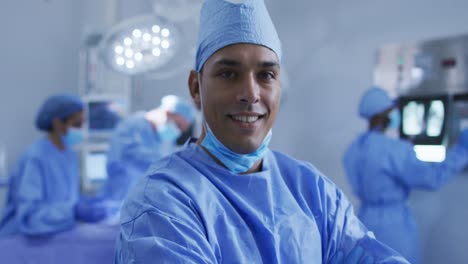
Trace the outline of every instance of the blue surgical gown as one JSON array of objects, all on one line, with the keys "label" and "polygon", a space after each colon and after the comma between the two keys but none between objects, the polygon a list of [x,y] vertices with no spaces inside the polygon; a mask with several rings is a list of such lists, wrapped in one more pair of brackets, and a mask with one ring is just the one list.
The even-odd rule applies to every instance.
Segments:
[{"label": "blue surgical gown", "polygon": [[77,154],[70,150],[59,150],[46,136],[37,141],[22,155],[12,173],[6,205],[0,223],[0,237],[9,236],[18,234],[33,235],[50,234],[71,229],[75,223],[74,208],[79,196],[79,171]]},{"label": "blue surgical gown", "polygon": [[417,159],[412,144],[403,140],[390,138],[377,131],[369,131],[359,136],[348,148],[344,156],[344,168],[353,191],[361,201],[361,207],[359,211],[359,217],[369,230],[373,231],[378,239],[390,246],[399,252],[413,264],[420,264],[420,245],[415,220],[406,202],[412,188],[435,190],[454,176],[468,164],[468,151],[458,145],[448,151],[444,162],[438,163],[431,163],[423,162]]},{"label": "blue surgical gown", "polygon": [[112,136],[108,153],[107,169],[108,179],[103,188],[105,198],[116,200],[123,200],[138,178],[143,176],[152,162],[162,157],[164,153],[162,149],[163,145],[155,129],[149,121],[145,119],[145,112],[138,112],[121,122],[117,127]]},{"label": "blue surgical gown", "polygon": [[408,263],[394,251],[374,239],[353,213],[353,207],[344,195],[333,183],[310,164],[298,161],[278,152],[268,151],[263,160],[261,172],[242,175],[234,174],[218,164],[199,146],[192,142],[186,145],[183,149],[152,164],[148,176],[140,178],[124,203],[121,215],[120,238],[117,243],[116,258],[117,263],[210,263],[328,263],[338,251],[346,253],[358,245],[365,250],[365,254],[370,255],[379,263]]}]

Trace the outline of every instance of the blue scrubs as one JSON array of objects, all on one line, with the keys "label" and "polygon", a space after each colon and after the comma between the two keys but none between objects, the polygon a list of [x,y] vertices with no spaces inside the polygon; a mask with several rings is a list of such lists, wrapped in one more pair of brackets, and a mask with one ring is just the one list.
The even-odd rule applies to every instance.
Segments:
[{"label": "blue scrubs", "polygon": [[133,186],[137,179],[143,176],[152,162],[162,157],[164,153],[162,148],[163,146],[159,137],[155,129],[149,121],[145,119],[145,112],[139,112],[122,121],[117,127],[113,134],[110,144],[110,148],[108,152],[107,170],[108,178],[103,190],[105,198],[116,200],[123,200],[132,186]]},{"label": "blue scrubs", "polygon": [[353,208],[345,196],[333,183],[310,164],[298,161],[278,152],[267,151],[264,158],[261,172],[242,175],[234,174],[218,164],[199,146],[194,143],[189,143],[180,151],[160,160],[152,165],[147,176],[140,179],[125,201],[121,214],[121,229],[116,254],[116,263],[148,263],[152,262],[167,263],[331,263],[333,257],[339,252],[349,253],[356,246],[363,249],[365,255],[361,260],[370,255],[377,263],[408,263],[396,253],[373,238],[353,213]]},{"label": "blue scrubs", "polygon": [[373,231],[378,239],[395,249],[414,264],[420,263],[420,245],[418,239],[417,228],[412,214],[407,204],[407,200],[412,188],[435,190],[452,178],[468,164],[468,151],[459,146],[455,146],[447,153],[445,161],[440,163],[426,163],[417,159],[412,144],[403,140],[392,139],[377,131],[370,131],[359,136],[349,147],[344,156],[344,165],[348,179],[354,192],[361,201],[361,207],[359,213],[360,218],[369,230]]},{"label": "blue scrubs", "polygon": [[59,150],[46,136],[37,141],[23,154],[12,173],[7,202],[0,224],[0,237],[9,236],[18,234],[35,235],[50,234],[70,229],[75,225],[74,207],[79,197],[79,175],[78,158],[75,152],[68,150]]}]

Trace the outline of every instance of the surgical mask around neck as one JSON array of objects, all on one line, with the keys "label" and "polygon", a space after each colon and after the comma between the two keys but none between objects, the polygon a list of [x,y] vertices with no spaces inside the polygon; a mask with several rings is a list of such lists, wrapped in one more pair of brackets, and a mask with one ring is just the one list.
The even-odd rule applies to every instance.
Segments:
[{"label": "surgical mask around neck", "polygon": [[84,139],[81,129],[79,129],[71,127],[72,128],[68,128],[68,130],[66,134],[61,136],[61,139],[66,148],[71,148],[81,143]]},{"label": "surgical mask around neck", "polygon": [[204,147],[221,162],[225,166],[232,172],[237,174],[248,171],[256,162],[263,158],[263,157],[268,150],[268,145],[271,139],[272,135],[272,131],[270,130],[257,150],[251,153],[245,154],[239,154],[232,151],[221,143],[215,136],[207,124],[205,122],[207,133],[201,144]]},{"label": "surgical mask around neck", "polygon": [[163,142],[171,142],[171,143],[175,142],[180,135],[181,135],[181,131],[173,121],[168,121],[162,125],[158,130],[158,134],[160,138]]}]

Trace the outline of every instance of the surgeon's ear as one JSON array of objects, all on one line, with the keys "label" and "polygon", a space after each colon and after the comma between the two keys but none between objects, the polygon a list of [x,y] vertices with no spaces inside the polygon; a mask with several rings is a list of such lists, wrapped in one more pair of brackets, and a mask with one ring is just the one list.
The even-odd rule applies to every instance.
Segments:
[{"label": "surgeon's ear", "polygon": [[199,77],[202,75],[199,75],[196,71],[192,70],[190,73],[188,80],[188,84],[190,92],[192,99],[198,110],[201,110],[201,103],[200,92]]}]

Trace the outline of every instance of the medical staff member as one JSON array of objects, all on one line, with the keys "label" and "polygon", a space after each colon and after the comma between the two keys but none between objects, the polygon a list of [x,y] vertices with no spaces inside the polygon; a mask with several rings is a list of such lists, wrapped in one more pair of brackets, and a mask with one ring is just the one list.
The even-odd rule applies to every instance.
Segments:
[{"label": "medical staff member", "polygon": [[108,178],[103,190],[105,198],[118,201],[123,200],[137,179],[143,176],[151,163],[174,151],[177,146],[176,141],[181,134],[190,128],[195,119],[195,108],[191,102],[175,95],[167,95],[162,98],[160,106],[148,112],[137,112],[119,124],[114,131],[110,144],[110,148],[108,152],[107,170]]},{"label": "medical staff member", "polygon": [[183,149],[152,164],[146,177],[141,178],[124,203],[121,215],[121,227],[116,256],[117,263],[148,263],[155,260],[162,263],[409,263],[393,251],[376,240],[354,215],[352,206],[341,190],[311,164],[269,149],[268,145],[272,137],[272,127],[278,113],[280,100],[281,50],[280,42],[263,0],[250,0],[237,4],[221,0],[206,0],[202,6],[195,70],[191,71],[188,82],[192,100],[202,112],[204,119],[203,129],[199,138],[187,143]]},{"label": "medical staff member", "polygon": [[448,151],[445,161],[438,163],[426,163],[417,159],[411,143],[404,140],[386,136],[385,131],[389,128],[397,128],[400,124],[400,119],[395,104],[386,91],[378,87],[374,87],[367,90],[363,95],[359,104],[359,115],[368,121],[370,128],[355,139],[344,154],[344,167],[349,181],[354,192],[361,201],[359,217],[367,227],[374,232],[377,238],[396,250],[414,264],[421,263],[420,248],[416,224],[407,202],[410,193],[413,188],[436,190],[460,172],[468,163],[468,130],[462,131],[458,144]]},{"label": "medical staff member", "polygon": [[79,170],[77,154],[72,150],[73,146],[82,140],[79,130],[83,122],[83,103],[79,98],[71,95],[55,95],[48,98],[41,106],[36,117],[35,126],[46,135],[34,142],[20,158],[12,172],[6,206],[0,222],[0,238],[19,234],[30,235],[39,235],[52,234],[71,229],[75,223],[75,206],[79,198]]}]

